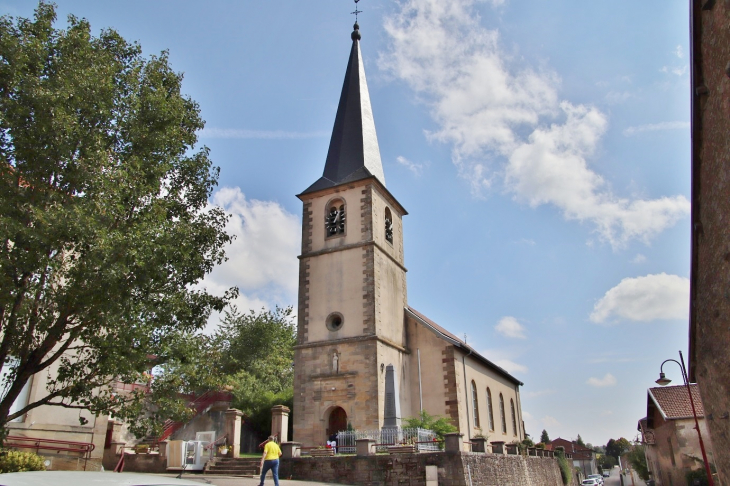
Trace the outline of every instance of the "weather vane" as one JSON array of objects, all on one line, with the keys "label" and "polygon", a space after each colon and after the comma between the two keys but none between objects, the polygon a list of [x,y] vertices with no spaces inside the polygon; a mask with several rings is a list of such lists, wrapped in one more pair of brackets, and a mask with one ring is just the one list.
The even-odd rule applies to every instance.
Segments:
[{"label": "weather vane", "polygon": [[357,17],[359,13],[362,13],[362,11],[358,10],[358,9],[357,5],[360,0],[354,0],[356,8],[355,11],[351,12],[352,15],[353,13],[356,17],[356,24],[357,22]]}]

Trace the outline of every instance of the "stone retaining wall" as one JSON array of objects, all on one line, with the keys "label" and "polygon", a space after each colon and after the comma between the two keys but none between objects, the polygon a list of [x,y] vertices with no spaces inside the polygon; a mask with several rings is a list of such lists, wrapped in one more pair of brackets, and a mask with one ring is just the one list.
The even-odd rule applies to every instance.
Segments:
[{"label": "stone retaining wall", "polygon": [[304,458],[282,459],[280,467],[280,478],[366,486],[381,485],[391,485],[426,486],[426,466],[437,466],[439,486],[563,486],[559,467],[556,458],[516,456],[462,452],[457,453],[436,452],[428,453],[364,456],[341,456],[317,458]]}]

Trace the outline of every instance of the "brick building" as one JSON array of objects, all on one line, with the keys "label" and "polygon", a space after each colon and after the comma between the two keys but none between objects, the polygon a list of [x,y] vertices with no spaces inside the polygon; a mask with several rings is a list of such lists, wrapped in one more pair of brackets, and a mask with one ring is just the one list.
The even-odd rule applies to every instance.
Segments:
[{"label": "brick building", "polygon": [[689,351],[689,366],[690,380],[698,384],[704,408],[721,484],[730,484],[730,351],[730,233],[728,219],[730,215],[730,29],[730,2],[726,0],[691,0],[690,20],[691,64],[692,203],[692,236]]},{"label": "brick building", "polygon": [[397,415],[388,420],[417,416],[422,409],[433,415],[450,417],[467,439],[481,433],[493,441],[514,442],[525,438],[519,390],[522,383],[461,340],[408,305],[402,219],[408,213],[386,186],[359,44],[360,34],[356,23],[352,38],[352,46],[323,175],[299,195],[303,205],[298,312],[298,342],[295,349],[294,411],[294,440],[308,446],[323,444],[329,435],[351,426],[360,430],[379,430],[386,423],[386,375],[395,388],[387,397],[390,409]]},{"label": "brick building", "polygon": [[[685,385],[649,388],[647,392],[647,416],[639,422],[638,429],[641,433],[642,442],[645,446],[645,452],[649,469],[658,486],[686,483],[685,475],[689,471],[703,468],[701,452],[688,392]],[[697,385],[693,383],[692,388],[694,404],[703,438],[708,436],[703,407]],[[713,453],[706,440],[708,460],[713,463]]]}]

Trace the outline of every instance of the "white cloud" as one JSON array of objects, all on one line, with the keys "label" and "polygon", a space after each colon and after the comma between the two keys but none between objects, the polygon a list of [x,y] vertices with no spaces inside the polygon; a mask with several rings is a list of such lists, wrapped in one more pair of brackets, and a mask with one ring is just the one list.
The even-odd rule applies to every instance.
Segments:
[{"label": "white cloud", "polygon": [[483,352],[482,355],[505,370],[510,373],[528,373],[528,367],[514,361],[517,353],[512,352],[503,348],[501,349],[490,349]]},{"label": "white cloud", "polygon": [[678,58],[682,59],[684,56],[683,49],[681,45],[677,45],[676,49],[675,50],[675,54]]},{"label": "white cloud", "polygon": [[683,66],[676,66],[672,67],[664,66],[660,69],[660,72],[667,74],[671,73],[677,76],[682,76],[687,73],[689,68],[687,64]]},{"label": "white cloud", "polygon": [[415,163],[409,160],[402,156],[397,156],[396,161],[401,165],[402,165],[412,172],[414,175],[419,176],[421,175],[423,168],[422,164]]},{"label": "white cloud", "polygon": [[484,29],[474,8],[475,0],[406,0],[401,3],[401,10],[386,20],[385,29],[390,37],[389,49],[380,56],[380,67],[404,82],[428,104],[439,129],[429,134],[430,139],[451,144],[453,161],[460,175],[468,180],[476,194],[501,181],[515,197],[534,206],[553,204],[569,219],[593,223],[600,237],[615,247],[621,247],[632,239],[647,241],[689,213],[689,203],[682,195],[651,200],[621,198],[614,195],[602,177],[588,167],[588,160],[594,155],[608,126],[607,117],[594,107],[559,100],[557,89],[559,79],[556,73],[521,67],[501,50],[498,31]]},{"label": "white cloud", "polygon": [[556,427],[561,425],[559,421],[553,417],[545,415],[541,420],[544,426],[549,427]]},{"label": "white cloud", "polygon": [[524,339],[526,338],[525,329],[523,325],[519,323],[517,319],[511,316],[504,316],[495,327],[495,330],[502,335],[509,338]]},{"label": "white cloud", "polygon": [[604,410],[606,411],[601,412],[601,416],[605,416],[604,417],[613,415],[613,411],[608,410]]},{"label": "white cloud", "polygon": [[[225,230],[237,237],[226,249],[228,260],[216,268],[205,279],[203,284],[209,291],[220,294],[230,287],[238,286],[241,294],[234,303],[241,311],[258,310],[263,307],[271,308],[277,305],[295,305],[298,280],[298,262],[296,257],[300,249],[301,231],[298,217],[288,212],[276,202],[268,201],[248,200],[239,188],[224,187],[213,195],[210,204],[221,207],[231,215]],[[209,323],[209,327],[217,324],[217,315]]]},{"label": "white cloud", "polygon": [[597,387],[605,387],[614,386],[618,383],[615,377],[608,372],[603,378],[599,378],[591,377],[586,383],[592,386]]},{"label": "white cloud", "polygon": [[644,263],[646,260],[646,256],[642,254],[638,254],[630,261],[633,263],[637,264]]},{"label": "white cloud", "polygon": [[673,122],[662,122],[654,124],[648,124],[631,127],[629,127],[623,130],[623,134],[626,136],[632,136],[640,133],[647,132],[671,130],[688,130],[690,127],[690,122],[675,121]]},{"label": "white cloud", "polygon": [[611,317],[615,317],[638,321],[650,321],[660,319],[686,319],[689,311],[689,280],[683,277],[662,273],[632,278],[625,278],[617,285],[609,290],[605,294],[595,305],[590,317],[591,321],[601,324]]},{"label": "white cloud", "polygon": [[278,130],[270,131],[242,129],[212,128],[204,128],[197,133],[202,138],[242,139],[301,139],[326,137],[330,134],[326,131],[306,132],[294,132]]}]

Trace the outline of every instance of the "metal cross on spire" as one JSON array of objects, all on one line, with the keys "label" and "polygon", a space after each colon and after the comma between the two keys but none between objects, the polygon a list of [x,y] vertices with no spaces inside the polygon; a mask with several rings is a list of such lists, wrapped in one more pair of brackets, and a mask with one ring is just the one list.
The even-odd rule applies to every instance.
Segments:
[{"label": "metal cross on spire", "polygon": [[353,13],[356,17],[356,24],[357,22],[357,17],[359,13],[362,13],[362,11],[358,10],[358,6],[357,5],[360,0],[354,0],[356,8],[355,11],[351,12],[352,15]]}]

